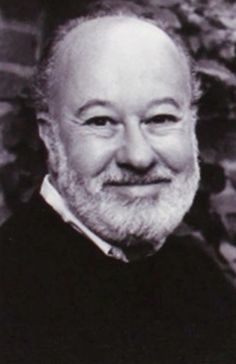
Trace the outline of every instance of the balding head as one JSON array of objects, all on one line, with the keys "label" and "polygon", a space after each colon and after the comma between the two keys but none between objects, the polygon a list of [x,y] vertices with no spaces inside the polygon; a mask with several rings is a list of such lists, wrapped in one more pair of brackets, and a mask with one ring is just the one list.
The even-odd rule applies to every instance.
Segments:
[{"label": "balding head", "polygon": [[[135,88],[137,92],[139,86],[142,87],[143,80],[149,73],[151,78],[156,76],[160,83],[159,75],[163,75],[163,83],[166,83],[164,78],[167,74],[171,84],[179,85],[177,87],[185,93],[186,102],[191,102],[191,78],[189,65],[185,56],[164,31],[152,24],[140,19],[123,16],[118,16],[114,17],[108,17],[89,20],[71,30],[60,43],[55,52],[55,61],[53,70],[51,74],[51,96],[60,98],[60,104],[64,101],[61,99],[60,90],[65,90],[65,85],[72,82],[80,94],[80,89],[90,88],[90,85],[99,82],[99,78],[108,78],[112,87],[123,80],[126,85],[119,85],[128,91],[127,84],[131,86],[129,82],[136,81]],[[71,94],[63,95],[63,100],[65,96],[71,98]],[[58,110],[58,100],[56,108]]]},{"label": "balding head", "polygon": [[[51,98],[51,91],[53,87],[55,79],[58,79],[58,75],[54,76],[55,64],[64,54],[73,53],[78,53],[78,49],[83,49],[83,54],[87,46],[93,42],[93,46],[98,47],[103,44],[103,40],[107,41],[112,40],[112,36],[110,30],[120,29],[121,33],[123,28],[123,36],[120,37],[121,47],[125,50],[125,41],[128,48],[132,45],[135,37],[140,39],[139,45],[147,42],[147,39],[153,39],[158,33],[160,42],[165,41],[171,47],[176,60],[177,53],[180,62],[185,69],[187,82],[190,89],[189,94],[193,105],[199,97],[199,85],[195,78],[195,73],[193,67],[193,63],[180,38],[175,34],[164,24],[160,21],[155,21],[148,19],[129,11],[122,9],[123,10],[111,9],[96,13],[84,18],[82,17],[69,21],[57,30],[43,55],[42,59],[37,70],[35,80],[34,94],[35,104],[37,111],[47,111],[48,107],[48,102]],[[176,71],[180,70],[177,62]],[[139,29],[139,34],[135,34],[138,27]],[[136,24],[134,31],[130,29]],[[158,56],[157,63],[161,60]],[[86,40],[83,38],[86,32]],[[101,36],[96,36],[98,32]],[[143,58],[143,52],[140,57]],[[89,58],[90,63],[93,60]]]}]

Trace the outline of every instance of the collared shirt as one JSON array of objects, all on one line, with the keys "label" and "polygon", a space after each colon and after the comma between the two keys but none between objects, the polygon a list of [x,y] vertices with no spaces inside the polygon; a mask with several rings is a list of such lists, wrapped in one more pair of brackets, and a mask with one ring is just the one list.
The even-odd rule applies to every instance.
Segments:
[{"label": "collared shirt", "polygon": [[44,199],[62,218],[64,222],[69,224],[77,231],[85,236],[90,240],[106,255],[113,258],[120,260],[127,263],[129,260],[123,251],[117,247],[115,247],[106,242],[98,236],[82,223],[69,209],[66,203],[62,197],[59,193],[51,183],[48,174],[44,179],[41,188],[40,193]]}]

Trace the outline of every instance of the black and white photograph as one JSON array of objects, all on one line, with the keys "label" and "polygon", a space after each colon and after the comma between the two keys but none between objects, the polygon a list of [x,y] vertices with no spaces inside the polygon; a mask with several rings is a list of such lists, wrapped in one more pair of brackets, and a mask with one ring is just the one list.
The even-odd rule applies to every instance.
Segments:
[{"label": "black and white photograph", "polygon": [[232,0],[59,0],[0,0],[0,364],[236,364],[236,2]]}]

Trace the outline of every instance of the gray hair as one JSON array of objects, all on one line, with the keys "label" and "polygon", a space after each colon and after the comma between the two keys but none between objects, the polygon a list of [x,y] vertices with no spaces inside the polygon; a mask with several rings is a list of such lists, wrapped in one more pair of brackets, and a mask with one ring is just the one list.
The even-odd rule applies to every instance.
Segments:
[{"label": "gray hair", "polygon": [[191,105],[194,107],[200,96],[200,84],[196,76],[195,65],[181,37],[172,29],[170,25],[160,19],[156,13],[151,8],[138,5],[128,1],[116,1],[112,2],[108,1],[100,1],[97,3],[93,4],[92,9],[88,9],[88,13],[83,16],[70,20],[58,27],[52,36],[44,50],[40,61],[36,69],[33,82],[32,95],[34,106],[37,113],[47,113],[50,96],[50,92],[53,81],[52,80],[52,72],[55,66],[55,63],[57,51],[67,34],[80,25],[89,20],[110,16],[126,16],[144,20],[158,27],[168,34],[175,43],[181,54],[184,57],[188,64],[191,76],[191,88],[192,92],[191,99]]}]

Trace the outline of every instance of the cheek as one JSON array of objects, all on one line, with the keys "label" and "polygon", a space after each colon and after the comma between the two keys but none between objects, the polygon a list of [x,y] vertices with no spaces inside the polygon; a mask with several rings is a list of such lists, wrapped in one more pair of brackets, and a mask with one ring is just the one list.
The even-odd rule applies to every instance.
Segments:
[{"label": "cheek", "polygon": [[74,133],[74,134],[67,137],[65,143],[66,151],[68,158],[68,162],[73,169],[78,172],[84,177],[94,177],[105,171],[106,168],[110,163],[113,158],[114,154],[114,148],[106,140],[93,138],[80,135]]},{"label": "cheek", "polygon": [[192,170],[196,153],[195,152],[195,148],[192,136],[187,133],[179,133],[176,135],[172,135],[165,138],[159,143],[159,155],[162,160],[172,171],[176,173],[180,173],[186,170]]}]

